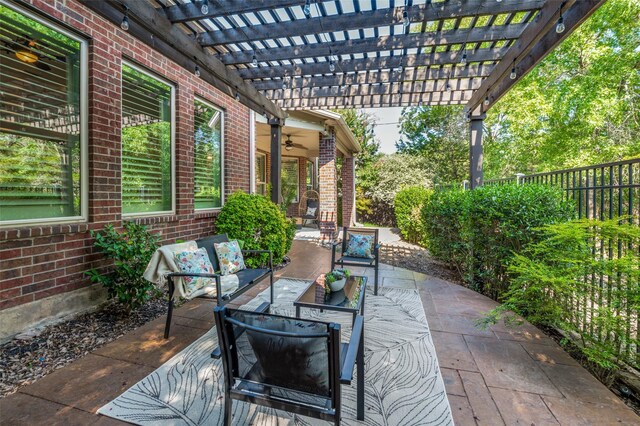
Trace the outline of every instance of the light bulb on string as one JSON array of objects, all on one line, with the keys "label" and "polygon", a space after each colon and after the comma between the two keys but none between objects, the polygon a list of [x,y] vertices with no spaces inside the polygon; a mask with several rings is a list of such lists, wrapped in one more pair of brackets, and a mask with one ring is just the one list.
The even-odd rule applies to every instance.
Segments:
[{"label": "light bulb on string", "polygon": [[194,74],[197,76],[195,77],[199,77],[201,76],[201,72],[199,68],[200,67],[196,65],[195,67]]},{"label": "light bulb on string", "polygon": [[566,28],[564,22],[562,14],[561,14],[557,24],[556,27],[556,33],[560,34],[564,32]]},{"label": "light bulb on string", "polygon": [[258,65],[258,61],[256,56],[254,52],[252,59],[252,65],[253,67],[257,67]]},{"label": "light bulb on string", "polygon": [[467,52],[463,53],[462,58],[461,56],[460,64],[465,65],[467,64],[467,53],[465,53]]},{"label": "light bulb on string", "polygon": [[329,68],[330,72],[334,72],[335,70],[335,64],[333,60],[331,60],[329,64]]},{"label": "light bulb on string", "polygon": [[125,9],[123,18],[120,25],[121,29],[125,31],[128,31],[130,27],[130,25],[128,17],[128,7],[125,6]]},{"label": "light bulb on string", "polygon": [[409,14],[408,16],[408,11],[405,9],[403,12],[403,25],[405,29],[409,27],[410,23]]},{"label": "light bulb on string", "polygon": [[306,0],[305,4],[303,8],[303,12],[305,16],[309,17],[311,13],[310,0]]},{"label": "light bulb on string", "polygon": [[208,0],[202,0],[201,6],[200,9],[201,13],[204,15],[208,14],[209,12]]},{"label": "light bulb on string", "polygon": [[487,106],[490,104],[490,100],[488,96],[486,96],[484,100],[484,105]]},{"label": "light bulb on string", "polygon": [[517,78],[517,74],[515,66],[514,66],[511,71],[510,75],[510,79],[513,80],[515,80]]}]

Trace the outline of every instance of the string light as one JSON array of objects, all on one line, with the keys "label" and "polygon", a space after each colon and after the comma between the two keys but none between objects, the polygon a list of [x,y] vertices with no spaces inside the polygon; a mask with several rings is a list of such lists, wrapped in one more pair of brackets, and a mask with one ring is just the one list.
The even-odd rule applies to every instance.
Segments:
[{"label": "string light", "polygon": [[305,4],[303,8],[303,12],[306,17],[309,17],[311,13],[310,0],[306,0]]},{"label": "string light", "polygon": [[451,91],[452,89],[451,84],[450,86],[449,82],[447,82],[445,88],[446,91]]},{"label": "string light", "polygon": [[282,86],[282,90],[286,90],[287,88],[287,84],[285,79],[283,79],[283,80],[281,88]]},{"label": "string light", "polygon": [[515,64],[512,68],[510,75],[510,79],[513,80],[515,80],[517,78],[517,74],[515,66]]},{"label": "string light", "polygon": [[403,25],[405,29],[409,27],[410,23],[408,12],[405,6],[405,10],[403,12]]},{"label": "string light", "polygon": [[467,52],[463,53],[462,58],[461,56],[460,64],[465,65],[467,64],[467,53],[465,53]]},{"label": "string light", "polygon": [[196,65],[195,67],[195,71],[194,72],[196,76],[196,77],[200,77],[201,76],[201,72],[199,68],[200,67]]},{"label": "string light", "polygon": [[236,101],[240,101],[240,95],[239,91],[236,91],[235,95],[235,99]]},{"label": "string light", "polygon": [[123,18],[121,23],[120,26],[124,31],[128,31],[130,27],[128,16],[128,13],[129,9],[126,5]]},{"label": "string light", "polygon": [[565,30],[565,26],[563,17],[561,11],[559,19],[556,26],[556,33],[560,34],[564,32]]},{"label": "string light", "polygon": [[329,64],[329,68],[330,72],[334,72],[335,70],[335,64],[333,60],[331,60]]},{"label": "string light", "polygon": [[252,58],[252,65],[253,67],[257,67],[258,65],[258,61],[256,56],[254,52]]},{"label": "string light", "polygon": [[208,0],[202,0],[200,10],[203,15],[205,15],[209,13]]},{"label": "string light", "polygon": [[490,100],[488,96],[486,96],[484,100],[484,105],[487,106],[490,104]]}]

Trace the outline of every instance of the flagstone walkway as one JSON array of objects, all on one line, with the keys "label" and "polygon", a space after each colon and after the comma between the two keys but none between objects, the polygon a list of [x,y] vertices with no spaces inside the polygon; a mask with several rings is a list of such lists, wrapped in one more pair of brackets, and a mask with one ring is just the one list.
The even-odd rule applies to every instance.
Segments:
[{"label": "flagstone walkway", "polygon": [[[415,288],[419,290],[432,334],[456,425],[638,425],[640,420],[624,403],[569,356],[552,340],[529,324],[515,330],[496,325],[487,330],[475,328],[474,321],[496,305],[494,301],[456,284],[405,269],[382,264],[380,275],[381,285],[388,287]],[[125,424],[117,420],[94,414],[98,409],[168,360],[213,326],[213,301],[196,299],[175,310],[170,339],[163,339],[164,317],[155,320],[9,396],[0,400],[0,423],[8,425],[108,425]],[[291,255],[292,263],[276,275],[309,280],[329,269],[330,251],[309,241],[295,241]],[[253,295],[247,295],[235,302],[242,305]],[[353,270],[371,276],[372,271]]]}]

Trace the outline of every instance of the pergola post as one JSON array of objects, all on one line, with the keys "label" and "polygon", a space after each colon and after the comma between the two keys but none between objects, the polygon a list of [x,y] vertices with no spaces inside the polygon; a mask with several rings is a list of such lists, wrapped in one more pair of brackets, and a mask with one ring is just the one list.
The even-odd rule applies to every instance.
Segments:
[{"label": "pergola post", "polygon": [[470,189],[474,189],[483,184],[483,148],[482,144],[483,134],[483,123],[486,116],[484,113],[480,115],[471,115],[470,128]]},{"label": "pergola post", "polygon": [[282,133],[282,127],[285,121],[277,118],[273,118],[268,121],[271,127],[270,136],[271,136],[270,163],[271,170],[270,173],[271,195],[271,200],[278,205],[280,203],[281,185],[281,165],[282,157],[281,153]]}]

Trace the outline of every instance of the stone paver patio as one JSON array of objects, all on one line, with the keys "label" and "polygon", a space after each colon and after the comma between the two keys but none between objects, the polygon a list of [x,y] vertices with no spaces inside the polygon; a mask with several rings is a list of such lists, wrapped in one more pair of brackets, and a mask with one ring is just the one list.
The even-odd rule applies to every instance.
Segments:
[{"label": "stone paver patio", "polygon": [[[475,327],[474,322],[482,313],[496,306],[496,302],[458,285],[409,270],[382,265],[380,275],[382,286],[419,289],[434,342],[456,425],[614,425],[639,425],[640,418],[612,393],[568,355],[552,340],[530,324],[514,330],[499,325],[483,331]],[[0,418],[2,424],[21,425],[104,425],[125,424],[116,420],[94,414],[98,409],[161,365],[213,326],[213,301],[197,299],[176,309],[170,339],[163,339],[164,317],[155,320],[9,396],[0,400]],[[293,278],[312,279],[330,267],[330,252],[310,241],[295,241],[291,255],[292,263],[277,275]],[[354,272],[372,276],[372,271],[353,268]],[[254,295],[247,295],[235,303],[242,304]]]}]

